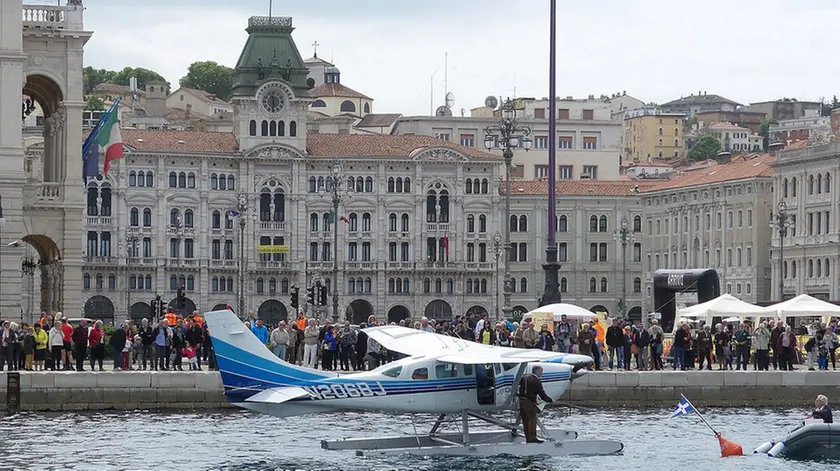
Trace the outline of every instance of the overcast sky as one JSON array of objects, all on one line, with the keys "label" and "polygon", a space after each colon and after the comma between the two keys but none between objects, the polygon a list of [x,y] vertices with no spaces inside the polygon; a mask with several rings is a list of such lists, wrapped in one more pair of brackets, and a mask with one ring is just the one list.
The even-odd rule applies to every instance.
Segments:
[{"label": "overcast sky", "polygon": [[[705,0],[699,3],[667,0],[558,0],[557,96],[583,97],[623,91],[645,101],[663,102],[703,90],[743,103],[787,97],[816,100],[839,93],[840,61],[835,60],[837,40],[830,25],[840,20],[840,0]],[[397,112],[407,115],[429,113],[432,81],[435,107],[444,101],[444,55],[448,53],[448,90],[456,95],[455,111],[481,106],[487,95],[541,97],[548,96],[549,0],[335,0],[273,1],[274,16],[293,16],[295,41],[304,59],[312,56],[314,40],[320,44],[318,56],[334,62],[341,70],[343,84],[375,98],[374,112]],[[86,0],[85,26],[95,33],[85,49],[85,64],[98,68],[143,67],[156,70],[176,87],[191,61],[212,60],[233,67],[245,42],[248,16],[268,14],[270,0]]]}]

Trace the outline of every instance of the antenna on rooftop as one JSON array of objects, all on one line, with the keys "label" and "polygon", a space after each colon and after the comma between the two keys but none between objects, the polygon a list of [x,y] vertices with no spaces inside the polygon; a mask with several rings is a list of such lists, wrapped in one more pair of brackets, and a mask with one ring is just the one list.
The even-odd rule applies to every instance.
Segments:
[{"label": "antenna on rooftop", "polygon": [[269,21],[272,17],[272,14],[273,0],[269,0]]}]

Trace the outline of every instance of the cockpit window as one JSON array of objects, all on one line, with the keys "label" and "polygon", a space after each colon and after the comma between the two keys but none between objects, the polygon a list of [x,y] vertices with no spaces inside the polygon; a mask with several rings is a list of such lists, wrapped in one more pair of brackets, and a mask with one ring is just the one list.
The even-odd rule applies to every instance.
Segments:
[{"label": "cockpit window", "polygon": [[415,369],[412,375],[411,379],[416,380],[427,380],[428,378],[428,369],[424,367],[423,368],[419,368]]},{"label": "cockpit window", "polygon": [[506,363],[502,365],[505,371],[511,370],[511,369],[519,367],[520,364],[514,363]]},{"label": "cockpit window", "polygon": [[457,377],[457,365],[448,363],[442,363],[435,366],[436,378],[440,379],[445,378],[452,378]]},{"label": "cockpit window", "polygon": [[396,378],[400,375],[402,370],[402,366],[398,366],[386,370],[381,373],[385,376]]}]

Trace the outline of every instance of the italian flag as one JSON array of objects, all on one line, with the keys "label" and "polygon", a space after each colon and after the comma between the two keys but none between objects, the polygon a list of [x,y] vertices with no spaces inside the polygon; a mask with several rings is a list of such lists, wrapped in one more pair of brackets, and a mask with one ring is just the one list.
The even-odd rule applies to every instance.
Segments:
[{"label": "italian flag", "polygon": [[105,157],[103,174],[107,176],[110,168],[111,162],[124,158],[124,148],[121,136],[119,116],[119,108],[117,107],[110,113],[109,113],[106,120],[102,125],[97,136],[97,145],[101,147]]},{"label": "italian flag", "polygon": [[[336,214],[335,212],[331,211],[329,214],[329,223],[331,224],[335,222]],[[345,216],[341,216],[340,215],[339,220],[346,223],[349,223],[349,221]]]}]

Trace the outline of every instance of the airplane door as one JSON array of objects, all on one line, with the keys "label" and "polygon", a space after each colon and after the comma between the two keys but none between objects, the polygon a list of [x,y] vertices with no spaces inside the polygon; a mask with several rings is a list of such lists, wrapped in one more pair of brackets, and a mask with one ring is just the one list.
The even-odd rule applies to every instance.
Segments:
[{"label": "airplane door", "polygon": [[512,391],[512,384],[505,384],[506,379],[512,379],[511,375],[506,376],[501,364],[494,365],[496,371],[495,380],[496,384],[495,393],[495,405],[500,406],[506,403]]},{"label": "airplane door", "polygon": [[475,365],[476,382],[477,390],[477,401],[479,405],[494,405],[496,400],[495,396],[496,386],[496,377],[494,365],[490,364],[485,365]]}]

